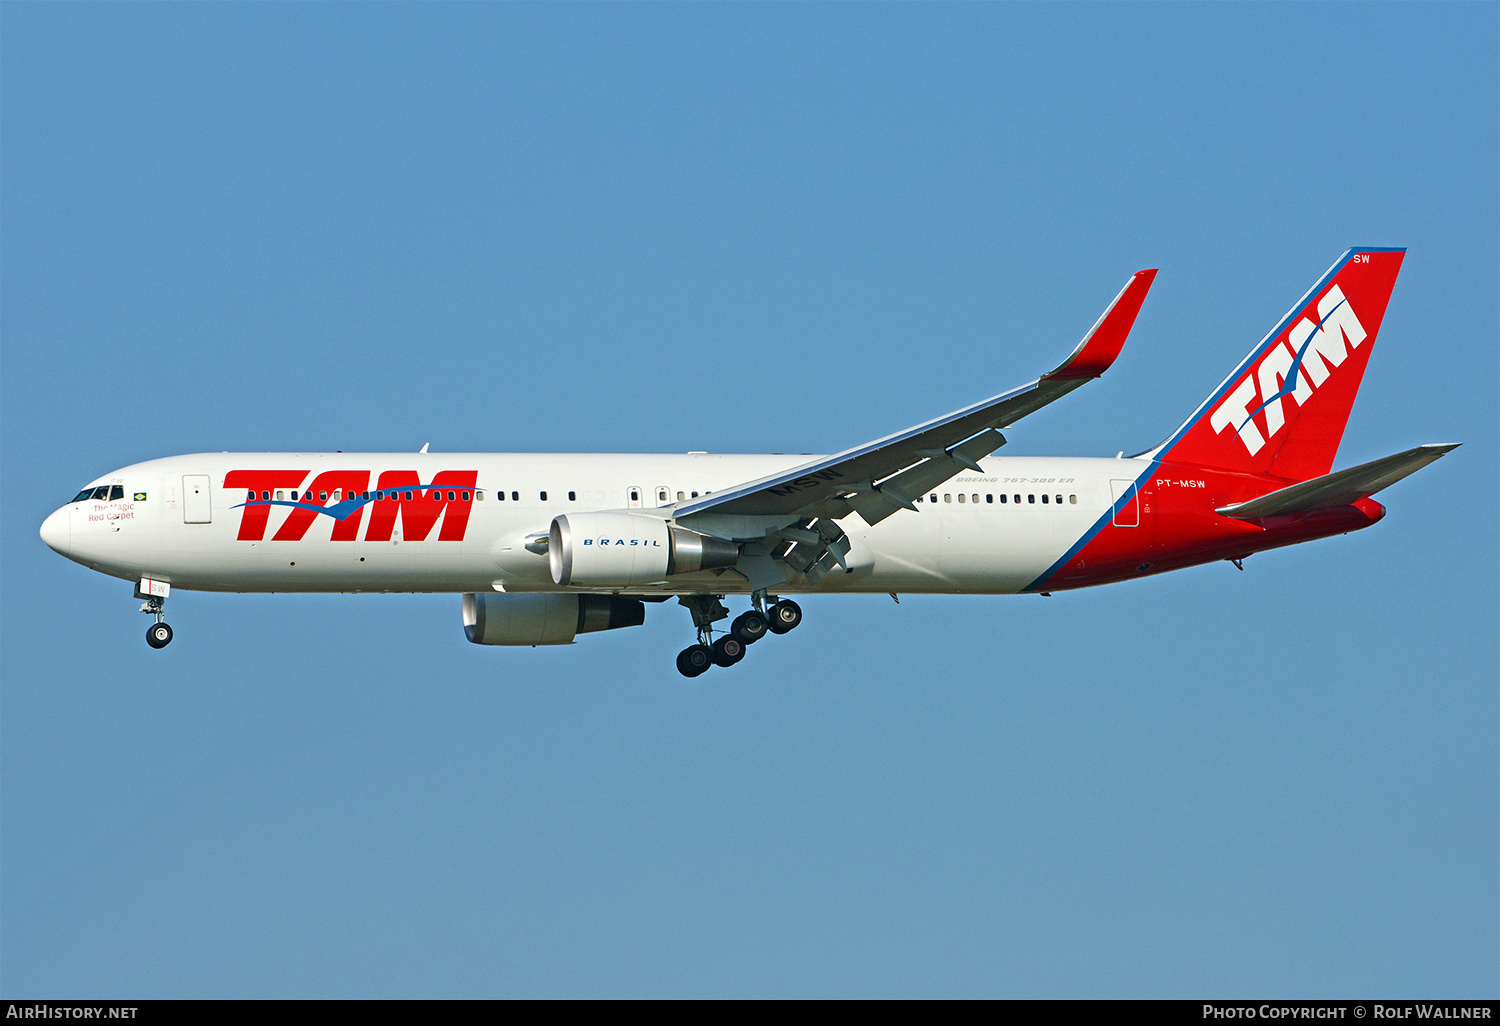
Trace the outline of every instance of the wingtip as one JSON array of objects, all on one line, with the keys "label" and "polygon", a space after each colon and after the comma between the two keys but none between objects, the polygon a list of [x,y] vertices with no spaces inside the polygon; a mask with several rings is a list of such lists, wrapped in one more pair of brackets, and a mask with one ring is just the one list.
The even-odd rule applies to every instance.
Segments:
[{"label": "wingtip", "polygon": [[1153,283],[1157,270],[1153,268],[1136,272],[1064,363],[1042,376],[1043,380],[1089,379],[1101,376],[1117,358]]}]

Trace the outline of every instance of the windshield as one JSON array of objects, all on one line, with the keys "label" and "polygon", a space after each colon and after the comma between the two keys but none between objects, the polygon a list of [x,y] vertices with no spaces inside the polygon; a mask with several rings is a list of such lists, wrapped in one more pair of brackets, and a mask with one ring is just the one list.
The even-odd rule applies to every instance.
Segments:
[{"label": "windshield", "polygon": [[123,485],[103,485],[84,489],[74,497],[73,502],[93,501],[111,501],[123,499]]}]

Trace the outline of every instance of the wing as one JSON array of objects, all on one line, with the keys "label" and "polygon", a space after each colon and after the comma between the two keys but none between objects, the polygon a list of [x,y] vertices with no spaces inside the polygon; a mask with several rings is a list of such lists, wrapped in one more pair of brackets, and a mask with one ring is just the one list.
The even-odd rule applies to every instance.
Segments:
[{"label": "wing", "polygon": [[871,527],[900,509],[916,509],[913,499],[966,469],[979,470],[977,461],[1006,443],[999,431],[1103,373],[1118,357],[1157,272],[1152,269],[1136,272],[1064,363],[1032,383],[881,439],[676,507],[677,519],[705,512],[728,515],[842,518],[855,511]]}]

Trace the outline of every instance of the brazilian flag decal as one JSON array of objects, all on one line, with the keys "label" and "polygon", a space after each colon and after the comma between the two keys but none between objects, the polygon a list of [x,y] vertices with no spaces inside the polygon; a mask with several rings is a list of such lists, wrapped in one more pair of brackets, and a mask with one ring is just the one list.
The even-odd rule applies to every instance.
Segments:
[{"label": "brazilian flag decal", "polygon": [[143,492],[134,493],[134,501],[141,502],[146,501],[147,493]]}]

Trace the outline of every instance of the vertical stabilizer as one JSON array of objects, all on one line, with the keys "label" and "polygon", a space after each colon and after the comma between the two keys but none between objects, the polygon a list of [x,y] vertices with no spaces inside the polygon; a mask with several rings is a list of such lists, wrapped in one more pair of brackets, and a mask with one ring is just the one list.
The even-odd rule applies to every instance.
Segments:
[{"label": "vertical stabilizer", "polygon": [[1171,438],[1148,455],[1164,460],[1274,476],[1300,482],[1329,473],[1406,250],[1365,248],[1346,252]]}]

